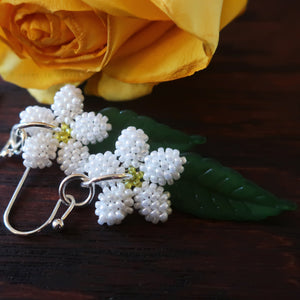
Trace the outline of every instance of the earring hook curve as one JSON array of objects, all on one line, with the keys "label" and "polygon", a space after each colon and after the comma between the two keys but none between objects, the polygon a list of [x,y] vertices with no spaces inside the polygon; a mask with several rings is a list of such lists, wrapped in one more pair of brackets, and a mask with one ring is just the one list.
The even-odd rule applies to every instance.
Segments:
[{"label": "earring hook curve", "polygon": [[55,219],[57,212],[63,202],[60,198],[57,202],[48,219],[40,226],[35,229],[27,231],[21,231],[16,229],[10,224],[9,217],[12,208],[22,188],[31,168],[27,167],[24,172],[13,195],[10,200],[4,213],[3,218],[4,223],[7,229],[14,234],[24,236],[30,235],[39,232],[46,227],[51,223],[54,229],[61,229],[64,225],[63,220],[68,216],[75,206],[75,200],[73,196],[67,195],[69,201],[67,209],[61,218]]}]

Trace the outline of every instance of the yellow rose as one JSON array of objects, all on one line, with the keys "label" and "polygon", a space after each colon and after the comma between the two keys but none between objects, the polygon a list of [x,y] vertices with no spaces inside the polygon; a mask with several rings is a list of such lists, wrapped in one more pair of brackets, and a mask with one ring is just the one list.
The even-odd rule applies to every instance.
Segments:
[{"label": "yellow rose", "polygon": [[218,43],[219,30],[245,9],[247,0],[125,0],[70,0],[66,1],[32,0],[0,0],[0,74],[6,80],[26,88],[42,102],[50,103],[54,92],[65,83],[79,84],[87,80],[86,89],[88,93],[104,97],[109,100],[123,100],[135,98],[149,93],[155,84],[191,75],[207,66],[213,55]]}]

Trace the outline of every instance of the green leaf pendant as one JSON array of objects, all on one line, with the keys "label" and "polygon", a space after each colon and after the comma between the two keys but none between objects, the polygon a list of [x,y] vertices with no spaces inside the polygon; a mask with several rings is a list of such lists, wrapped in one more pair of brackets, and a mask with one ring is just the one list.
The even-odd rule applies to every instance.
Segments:
[{"label": "green leaf pendant", "polygon": [[297,205],[286,200],[280,199],[252,182],[242,177],[242,175],[232,169],[223,166],[215,160],[201,157],[200,155],[193,153],[184,154],[187,160],[184,171],[179,181],[175,182],[172,186],[165,187],[172,194],[172,205],[179,210],[189,213],[202,218],[209,218],[223,220],[233,220],[242,221],[253,220],[257,221],[267,217],[277,215],[283,211],[288,210],[295,210]]},{"label": "green leaf pendant", "polygon": [[[234,170],[223,166],[215,160],[202,157],[195,153],[182,154],[187,160],[184,171],[181,175],[180,179],[170,186],[164,186],[171,194],[171,199],[173,207],[184,212],[189,213],[201,218],[244,221],[251,220],[257,221],[267,217],[277,215],[283,211],[296,209],[296,205],[289,201],[278,198],[245,178]],[[102,114],[107,116],[112,127],[109,137],[99,144],[90,146],[90,150],[95,153],[115,150],[115,143],[122,130],[130,126],[134,126],[143,130],[149,137],[150,150],[154,150],[160,147],[177,149],[182,152],[191,150],[195,145],[204,143],[206,138],[199,136],[190,136],[184,133],[157,122],[148,117],[140,116],[130,110],[120,111],[115,108],[106,108],[101,111]]]}]

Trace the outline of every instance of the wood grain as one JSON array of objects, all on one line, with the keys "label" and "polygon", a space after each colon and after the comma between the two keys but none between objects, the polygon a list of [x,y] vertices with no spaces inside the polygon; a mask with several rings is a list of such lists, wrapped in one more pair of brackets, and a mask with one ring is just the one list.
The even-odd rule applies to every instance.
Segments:
[{"label": "wood grain", "polygon": [[[203,220],[175,211],[166,224],[156,226],[147,223],[137,214],[128,217],[121,226],[101,227],[97,224],[94,208],[90,207],[78,209],[67,219],[64,231],[56,233],[50,230],[28,238],[17,237],[9,233],[1,222],[0,231],[0,299],[255,299],[300,299],[300,211],[291,212],[256,223],[244,223]],[[209,141],[196,149],[204,156],[213,157],[281,197],[294,201],[300,205],[299,173],[300,161],[300,107],[299,40],[300,29],[297,23],[300,4],[295,1],[285,2],[263,0],[250,2],[246,13],[222,31],[219,47],[209,67],[189,78],[159,85],[152,94],[137,101],[113,104],[121,109],[128,108],[188,133],[206,135]],[[56,165],[46,171],[33,171],[14,211],[13,220],[18,228],[33,228],[47,218],[57,199],[58,182],[64,177]],[[0,81],[0,145],[5,145],[11,126],[18,122],[18,113],[28,105],[35,105],[34,101],[25,90]],[[3,213],[24,169],[20,157],[0,161],[0,213]],[[85,101],[85,110],[98,110],[112,104],[92,97]]]}]

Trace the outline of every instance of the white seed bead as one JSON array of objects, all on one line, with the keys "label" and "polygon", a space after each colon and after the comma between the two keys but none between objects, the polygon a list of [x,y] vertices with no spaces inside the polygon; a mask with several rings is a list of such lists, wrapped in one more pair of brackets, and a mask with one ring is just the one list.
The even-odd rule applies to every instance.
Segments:
[{"label": "white seed bead", "polygon": [[[122,166],[120,166],[120,163],[115,154],[111,153],[110,151],[106,151],[103,155],[102,153],[94,154],[90,155],[87,162],[85,163],[84,168],[84,172],[86,172],[87,173],[89,178],[96,178],[104,175],[115,174],[120,174],[125,172],[125,168]],[[97,184],[101,186],[102,187],[109,185],[113,185],[115,181],[109,180],[111,181],[102,181]]]},{"label": "white seed bead", "polygon": [[126,168],[132,166],[136,168],[139,167],[140,163],[144,161],[145,156],[147,156],[149,152],[149,146],[146,142],[148,141],[148,136],[144,132],[144,131],[131,126],[126,129],[122,130],[121,134],[118,139],[116,143],[116,148],[115,153]]},{"label": "white seed bead", "polygon": [[76,173],[83,173],[83,168],[89,156],[89,150],[87,146],[83,146],[80,142],[73,139],[70,139],[67,144],[63,142],[62,141],[59,145],[61,149],[58,152],[57,158],[57,162],[61,165],[60,167],[63,172],[67,175],[73,174]]},{"label": "white seed bead", "polygon": [[74,85],[68,84],[63,87],[55,94],[54,99],[54,104],[50,105],[59,123],[65,123],[69,125],[73,120],[75,116],[82,113],[83,109],[83,102],[84,98],[80,89],[75,87]]},{"label": "white seed bead", "polygon": [[85,145],[90,144],[88,143],[94,144],[97,142],[101,142],[108,137],[108,133],[111,129],[111,124],[107,123],[108,119],[106,116],[102,116],[99,112],[96,116],[94,112],[85,112],[80,115],[77,115],[74,122],[71,122],[70,126],[72,130],[71,135],[76,139],[80,141]]},{"label": "white seed bead", "polygon": [[98,200],[95,204],[96,209],[95,214],[99,217],[97,222],[101,225],[106,224],[110,226],[116,224],[120,224],[125,217],[133,212],[133,207],[132,209],[134,203],[132,198],[133,194],[133,191],[129,189],[126,189],[123,183],[119,183],[115,185],[110,187],[105,187],[98,197],[99,201]]},{"label": "white seed bead", "polygon": [[[29,106],[23,111],[19,114],[20,118],[20,122],[21,124],[33,122],[42,122],[54,125],[54,126],[58,126],[58,122],[55,119],[55,117],[53,113],[50,109],[44,107],[36,106]],[[31,135],[37,134],[37,133],[42,131],[43,132],[49,131],[49,129],[46,129],[34,127],[30,127],[25,129],[28,134]]]},{"label": "white seed bead", "polygon": [[161,222],[166,222],[168,218],[172,211],[171,207],[171,203],[169,199],[170,195],[168,192],[164,192],[163,188],[155,184],[144,181],[141,188],[135,188],[134,193],[136,194],[134,198],[135,203],[134,205],[135,209],[139,210],[140,214],[145,216],[146,221],[152,222],[152,223],[156,224],[160,221]]},{"label": "white seed bead", "polygon": [[57,139],[53,138],[52,132],[39,132],[33,136],[26,139],[23,148],[23,152],[22,156],[24,160],[23,162],[26,167],[35,168],[39,168],[41,169],[46,167],[50,167],[52,164],[51,160],[56,159],[56,152],[58,145]]},{"label": "white seed bead", "polygon": [[167,183],[170,185],[174,183],[174,180],[178,180],[180,177],[180,175],[184,170],[183,164],[187,163],[185,157],[180,157],[180,152],[176,149],[167,148],[166,150],[160,148],[156,151],[152,151],[145,159],[144,164],[140,166],[140,170],[144,172],[144,179],[163,186]]}]

